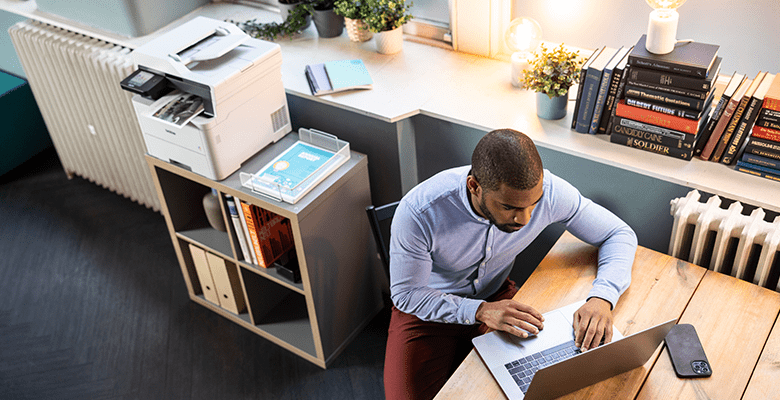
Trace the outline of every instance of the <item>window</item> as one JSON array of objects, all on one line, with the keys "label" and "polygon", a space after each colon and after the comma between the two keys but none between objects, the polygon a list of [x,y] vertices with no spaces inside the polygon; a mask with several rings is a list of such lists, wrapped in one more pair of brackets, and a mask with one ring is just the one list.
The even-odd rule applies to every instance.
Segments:
[{"label": "window", "polygon": [[451,43],[450,24],[450,0],[414,0],[411,12],[414,17],[404,28],[405,33],[437,41]]},{"label": "window", "polygon": [[[411,11],[414,17],[411,21],[404,26],[404,32],[424,39],[428,39],[439,42],[451,43],[450,26],[450,4],[451,0],[412,0],[413,4]],[[252,6],[269,7],[275,8],[278,7],[278,0],[233,0],[233,2]]]}]

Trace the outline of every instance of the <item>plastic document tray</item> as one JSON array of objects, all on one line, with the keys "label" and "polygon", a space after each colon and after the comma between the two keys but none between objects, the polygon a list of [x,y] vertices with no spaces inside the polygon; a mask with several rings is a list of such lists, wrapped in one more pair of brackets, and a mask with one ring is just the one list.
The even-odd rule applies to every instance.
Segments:
[{"label": "plastic document tray", "polygon": [[[335,136],[318,130],[300,128],[299,133],[299,140],[286,150],[254,174],[240,172],[240,180],[242,185],[256,193],[267,196],[279,201],[295,204],[318,184],[348,160],[351,156],[348,142],[339,139]],[[287,176],[282,176],[282,172],[290,172]],[[316,158],[310,153],[316,152]],[[295,153],[302,154],[299,158]],[[301,150],[313,150],[311,152]]]}]

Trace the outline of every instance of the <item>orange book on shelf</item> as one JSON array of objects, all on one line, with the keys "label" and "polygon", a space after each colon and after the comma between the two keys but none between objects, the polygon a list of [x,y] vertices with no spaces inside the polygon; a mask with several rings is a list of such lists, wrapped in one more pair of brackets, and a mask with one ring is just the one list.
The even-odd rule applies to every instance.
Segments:
[{"label": "orange book on shelf", "polygon": [[694,135],[697,133],[702,120],[695,120],[676,116],[632,106],[626,105],[625,98],[618,101],[615,112],[615,115],[629,119],[669,129],[680,131]]},{"label": "orange book on shelf", "polygon": [[780,111],[780,79],[775,79],[765,95],[763,103],[761,108],[765,108],[776,111]]},{"label": "orange book on shelf", "polygon": [[758,138],[778,142],[780,142],[780,131],[773,129],[755,125],[752,129],[751,137]]},{"label": "orange book on shelf", "polygon": [[248,231],[251,241],[253,247],[259,263],[260,263],[260,252],[261,248],[259,239],[257,233],[257,224],[260,223],[256,219],[252,210],[253,206],[245,202],[241,201],[241,209],[244,215]]}]

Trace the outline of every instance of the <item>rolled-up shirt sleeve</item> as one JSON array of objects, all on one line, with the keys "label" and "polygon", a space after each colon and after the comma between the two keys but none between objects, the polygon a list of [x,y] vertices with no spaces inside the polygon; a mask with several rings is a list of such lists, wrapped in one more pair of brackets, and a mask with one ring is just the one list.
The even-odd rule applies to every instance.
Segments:
[{"label": "rolled-up shirt sleeve", "polygon": [[558,197],[552,200],[559,218],[570,232],[576,237],[589,244],[599,247],[597,276],[588,297],[598,297],[610,302],[614,308],[621,294],[629,287],[631,280],[631,271],[638,243],[635,232],[623,221],[610,211],[581,195],[577,189],[567,182],[559,178],[556,183],[559,187],[555,194]]}]

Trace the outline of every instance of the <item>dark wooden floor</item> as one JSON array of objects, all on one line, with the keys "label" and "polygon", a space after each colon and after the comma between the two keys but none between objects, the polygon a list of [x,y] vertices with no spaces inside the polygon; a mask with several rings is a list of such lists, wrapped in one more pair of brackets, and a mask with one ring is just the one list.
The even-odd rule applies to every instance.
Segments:
[{"label": "dark wooden floor", "polygon": [[325,371],[189,300],[162,215],[83,179],[68,180],[52,148],[0,178],[0,365],[0,399],[383,399],[382,369],[388,316],[386,311],[380,314]]}]

